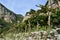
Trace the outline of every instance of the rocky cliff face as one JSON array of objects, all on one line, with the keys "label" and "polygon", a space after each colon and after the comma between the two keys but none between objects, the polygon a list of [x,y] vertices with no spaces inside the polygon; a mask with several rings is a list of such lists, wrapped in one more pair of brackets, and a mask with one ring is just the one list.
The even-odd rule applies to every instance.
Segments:
[{"label": "rocky cliff face", "polygon": [[7,22],[8,22],[12,23],[12,19],[14,21],[17,21],[17,14],[16,14],[10,10],[5,7],[5,6],[0,3],[0,19],[2,19],[6,21]]},{"label": "rocky cliff face", "polygon": [[50,9],[52,7],[54,9],[58,7],[60,7],[60,0],[48,0],[46,4]]}]

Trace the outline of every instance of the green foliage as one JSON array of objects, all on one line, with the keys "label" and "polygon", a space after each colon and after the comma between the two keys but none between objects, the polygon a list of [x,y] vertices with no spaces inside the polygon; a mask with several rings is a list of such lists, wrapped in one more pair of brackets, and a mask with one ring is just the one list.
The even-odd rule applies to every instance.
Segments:
[{"label": "green foliage", "polygon": [[[28,12],[26,13],[26,17],[28,13],[30,16],[30,18],[29,18],[23,22],[22,23],[23,17],[24,16],[17,14],[16,16],[17,18],[15,22],[15,20],[11,20],[14,22],[12,23],[8,23],[1,19],[0,20],[0,34],[7,31],[11,30],[12,31],[19,32],[23,32],[27,31],[25,32],[29,31],[30,28],[31,31],[35,31],[36,29],[39,30],[45,30],[52,29],[52,26],[50,29],[48,26],[48,15],[46,14],[48,11],[51,12],[51,19],[50,17],[51,21],[51,24],[54,28],[55,24],[56,26],[60,25],[60,9],[56,8],[56,9],[49,8],[46,6],[40,5],[42,6],[38,6],[42,9],[35,11],[37,10],[32,9]],[[16,22],[20,21],[19,22],[19,23]]]},{"label": "green foliage", "polygon": [[52,13],[51,18],[51,24],[55,25],[57,25],[55,26],[60,25],[60,9],[55,9],[55,12]]},{"label": "green foliage", "polygon": [[7,22],[1,19],[0,20],[0,34],[6,32],[8,30],[9,30],[12,25],[11,23],[7,23]]},{"label": "green foliage", "polygon": [[34,9],[30,9],[30,11],[25,13],[27,14],[26,15],[29,13],[31,16],[31,14],[35,14],[36,11]]},{"label": "green foliage", "polygon": [[[17,21],[16,19],[11,21],[13,22],[11,23],[9,23],[2,19],[0,19],[0,34],[4,33],[8,33],[6,32],[12,29],[14,29],[17,24],[16,20],[17,22],[19,20],[21,22],[23,18],[22,15],[17,15]],[[17,27],[16,26],[16,28],[17,28]],[[15,31],[16,31],[16,30],[15,29]]]},{"label": "green foliage", "polygon": [[[51,12],[51,19],[50,17],[51,21],[51,25],[53,26],[57,26],[60,25],[59,21],[60,23],[60,9],[56,8],[56,9],[49,8],[46,6],[38,6],[42,9],[35,11],[31,10],[27,13],[31,13],[31,18],[29,18],[26,20],[25,20],[24,24],[25,22],[27,27],[30,21],[30,25],[31,29],[37,28],[37,21],[38,23],[41,28],[41,29],[45,30],[46,29],[45,26],[48,26],[48,15],[46,14],[48,11]],[[29,21],[29,22],[28,23],[28,21]],[[42,27],[43,26],[45,27]]]},{"label": "green foliage", "polygon": [[16,14],[17,20],[18,21],[20,21],[21,22],[23,18],[24,17],[20,14]]}]

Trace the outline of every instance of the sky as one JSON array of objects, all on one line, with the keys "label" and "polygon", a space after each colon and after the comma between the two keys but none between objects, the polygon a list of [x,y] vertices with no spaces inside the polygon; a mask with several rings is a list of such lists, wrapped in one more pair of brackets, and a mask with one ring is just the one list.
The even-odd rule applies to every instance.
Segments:
[{"label": "sky", "polygon": [[24,16],[26,13],[27,12],[31,9],[38,10],[39,8],[34,5],[38,5],[40,4],[44,5],[45,4],[47,0],[0,0],[0,4],[1,3],[6,7],[12,11],[17,14],[22,14]]}]

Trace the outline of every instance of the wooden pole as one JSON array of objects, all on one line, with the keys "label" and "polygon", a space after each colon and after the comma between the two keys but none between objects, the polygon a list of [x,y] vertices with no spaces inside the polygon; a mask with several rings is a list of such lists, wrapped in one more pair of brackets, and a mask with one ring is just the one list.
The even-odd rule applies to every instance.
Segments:
[{"label": "wooden pole", "polygon": [[[50,23],[51,13],[49,9],[48,13],[48,26],[50,27],[51,24]],[[49,5],[48,8],[50,8],[48,9],[52,8],[51,3],[53,1],[49,0],[47,1],[49,1]]]},{"label": "wooden pole", "polygon": [[37,32],[39,30],[38,25],[39,27],[39,24],[37,20]]},{"label": "wooden pole", "polygon": [[28,23],[29,29],[28,27],[29,30],[29,34],[31,30],[30,24],[30,21],[28,19]]},{"label": "wooden pole", "polygon": [[50,28],[50,18],[51,12],[48,12],[48,25]]}]

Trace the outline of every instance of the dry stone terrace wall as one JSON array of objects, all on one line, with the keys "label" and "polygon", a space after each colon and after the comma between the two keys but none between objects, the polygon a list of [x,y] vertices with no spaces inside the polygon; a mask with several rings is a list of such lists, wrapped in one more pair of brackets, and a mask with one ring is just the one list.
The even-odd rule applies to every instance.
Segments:
[{"label": "dry stone terrace wall", "polygon": [[54,29],[53,28],[50,32],[46,31],[37,31],[29,33],[20,33],[16,34],[14,33],[10,33],[4,36],[4,38],[0,38],[0,40],[60,40],[60,34],[58,34],[58,32]]}]

